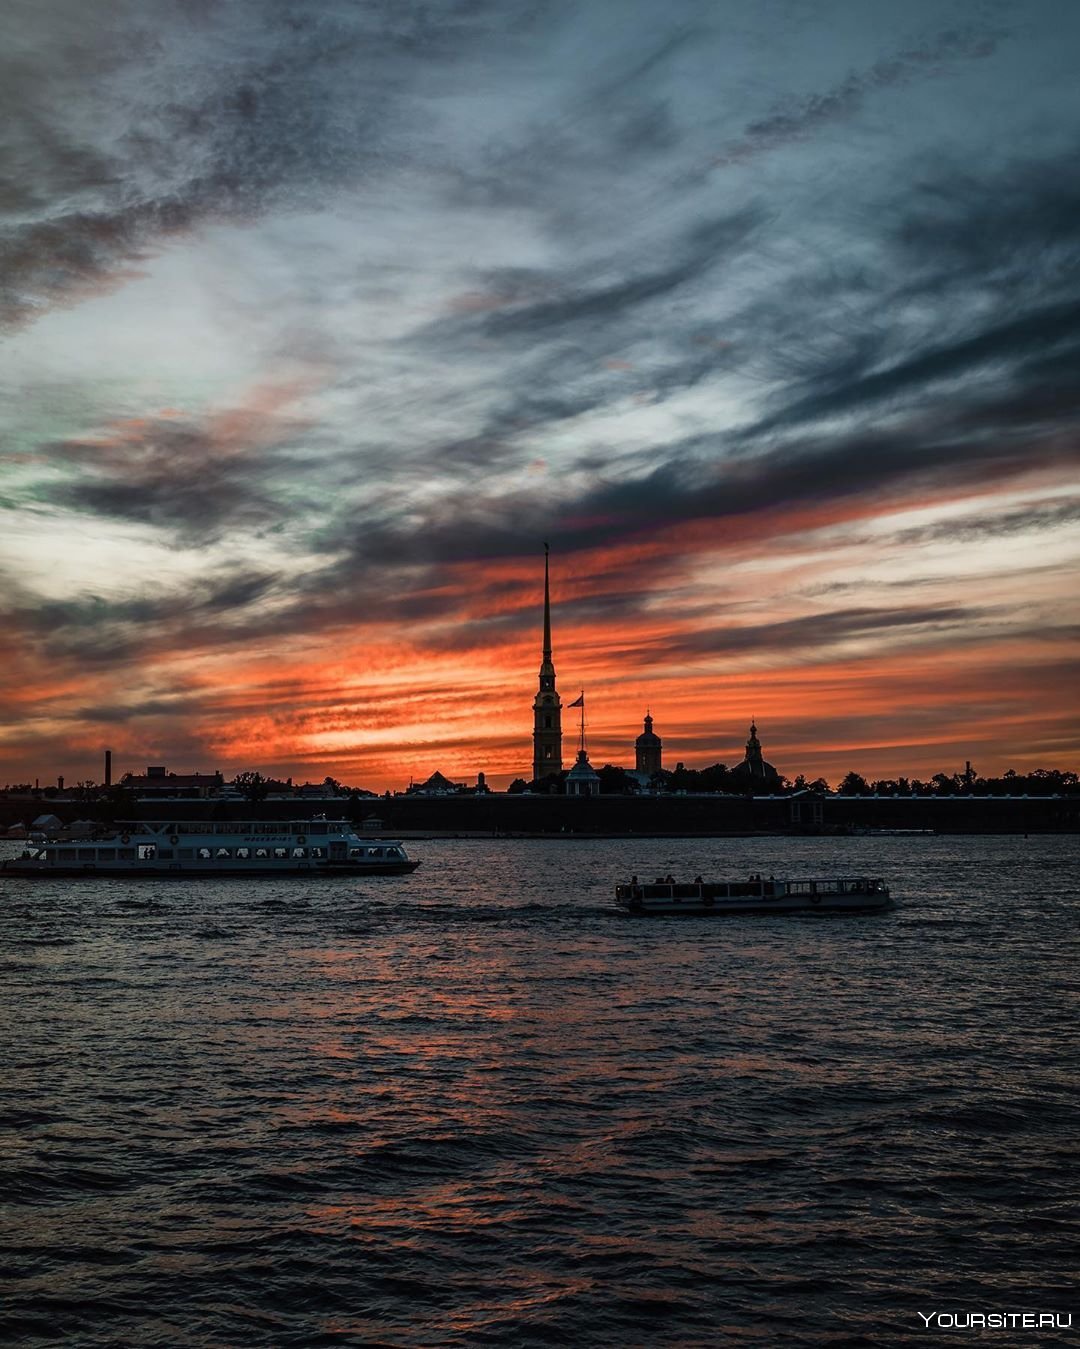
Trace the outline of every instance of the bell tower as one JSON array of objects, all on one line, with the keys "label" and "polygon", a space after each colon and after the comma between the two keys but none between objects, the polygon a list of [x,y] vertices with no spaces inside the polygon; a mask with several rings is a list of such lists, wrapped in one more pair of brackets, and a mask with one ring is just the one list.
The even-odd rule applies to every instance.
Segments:
[{"label": "bell tower", "polygon": [[636,772],[650,778],[661,771],[662,741],[653,731],[653,720],[648,710],[644,719],[644,729],[635,742]]},{"label": "bell tower", "polygon": [[750,736],[746,744],[746,756],[745,762],[752,777],[762,777],[764,773],[762,747],[757,735],[757,728],[753,718],[750,727]]},{"label": "bell tower", "polygon": [[542,659],[539,671],[539,686],[534,701],[534,741],[533,778],[538,779],[562,770],[561,702],[556,689],[556,676],[552,659],[550,613],[549,562],[549,546],[545,542],[544,601],[544,625]]}]

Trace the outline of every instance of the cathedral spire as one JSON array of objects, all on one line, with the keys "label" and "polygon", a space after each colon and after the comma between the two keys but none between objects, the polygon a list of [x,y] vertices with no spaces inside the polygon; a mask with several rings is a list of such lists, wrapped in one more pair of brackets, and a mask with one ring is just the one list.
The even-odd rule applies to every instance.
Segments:
[{"label": "cathedral spire", "polygon": [[539,686],[533,702],[534,718],[534,740],[533,779],[540,779],[562,771],[561,701],[556,690],[556,675],[552,657],[550,599],[549,544],[544,543],[544,624],[542,658],[539,671]]},{"label": "cathedral spire", "polygon": [[549,569],[549,545],[546,541],[544,545],[545,555],[544,588],[544,634],[542,660],[546,664],[552,664],[551,640],[550,609]]}]

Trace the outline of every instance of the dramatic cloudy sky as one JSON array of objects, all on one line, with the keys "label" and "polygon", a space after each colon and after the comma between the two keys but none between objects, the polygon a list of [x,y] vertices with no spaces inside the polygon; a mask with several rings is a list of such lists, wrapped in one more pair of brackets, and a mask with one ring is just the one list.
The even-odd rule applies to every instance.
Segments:
[{"label": "dramatic cloudy sky", "polygon": [[754,714],[770,757],[785,774],[868,775],[1077,765],[1080,346],[1080,3],[1060,0],[198,0],[7,0],[0,77],[0,560],[3,575],[1,780],[100,775],[100,748],[112,745],[118,767],[275,771],[384,789],[434,771],[504,783],[530,767],[543,540],[552,544],[556,667],[565,700],[586,689],[594,762],[626,762],[648,706],[670,763],[736,762]]}]

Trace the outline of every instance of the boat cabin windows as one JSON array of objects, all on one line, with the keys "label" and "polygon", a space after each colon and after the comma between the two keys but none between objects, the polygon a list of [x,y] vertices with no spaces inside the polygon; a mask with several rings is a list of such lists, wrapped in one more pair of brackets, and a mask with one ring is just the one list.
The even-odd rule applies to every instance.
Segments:
[{"label": "boat cabin windows", "polygon": [[309,851],[312,858],[320,859],[325,856],[325,848],[318,846],[312,846]]},{"label": "boat cabin windows", "polygon": [[156,858],[157,849],[156,845],[152,844],[139,844],[137,847],[137,853],[139,861],[152,861]]},{"label": "boat cabin windows", "polygon": [[116,849],[114,848],[100,848],[98,851],[98,861],[111,861],[116,859]]},{"label": "boat cabin windows", "polygon": [[196,851],[197,860],[204,861],[212,860],[212,852],[210,848],[206,847],[199,847]]},{"label": "boat cabin windows", "polygon": [[172,860],[175,851],[171,848],[160,848],[158,851],[158,856],[159,860]]},{"label": "boat cabin windows", "polygon": [[362,855],[363,849],[356,847],[351,847],[349,850],[349,859],[359,859]]},{"label": "boat cabin windows", "polygon": [[382,847],[369,847],[367,850],[368,857],[376,858],[377,857],[382,857],[383,853]]},{"label": "boat cabin windows", "polygon": [[247,847],[238,847],[235,852],[235,855],[238,860],[248,860],[251,855],[251,850]]},{"label": "boat cabin windows", "polygon": [[121,847],[117,849],[117,860],[135,860],[137,850],[133,847]]},{"label": "boat cabin windows", "polygon": [[224,847],[220,847],[215,850],[215,859],[227,859],[231,857],[231,849]]},{"label": "boat cabin windows", "polygon": [[280,846],[273,849],[273,854],[276,859],[287,859],[289,855],[289,848]]},{"label": "boat cabin windows", "polygon": [[255,855],[256,859],[267,859],[269,856],[269,850],[265,847],[257,847],[255,850]]},{"label": "boat cabin windows", "polygon": [[307,854],[307,851],[305,847],[297,846],[292,851],[293,858],[306,858]]}]

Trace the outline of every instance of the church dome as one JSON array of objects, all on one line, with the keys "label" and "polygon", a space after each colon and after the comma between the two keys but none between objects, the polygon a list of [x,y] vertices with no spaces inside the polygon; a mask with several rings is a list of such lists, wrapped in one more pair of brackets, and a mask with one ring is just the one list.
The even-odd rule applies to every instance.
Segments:
[{"label": "church dome", "polygon": [[599,795],[600,777],[590,765],[587,756],[586,752],[583,748],[578,754],[575,764],[569,771],[566,778],[565,787],[567,795],[586,796]]},{"label": "church dome", "polygon": [[640,748],[653,747],[659,747],[662,743],[660,737],[655,734],[652,729],[653,724],[653,720],[650,715],[646,714],[644,721],[644,731],[636,738],[635,745]]},{"label": "church dome", "polygon": [[780,785],[781,776],[772,764],[764,760],[755,722],[751,721],[750,734],[746,746],[746,758],[732,770],[732,776],[751,788],[757,788],[773,790]]}]

